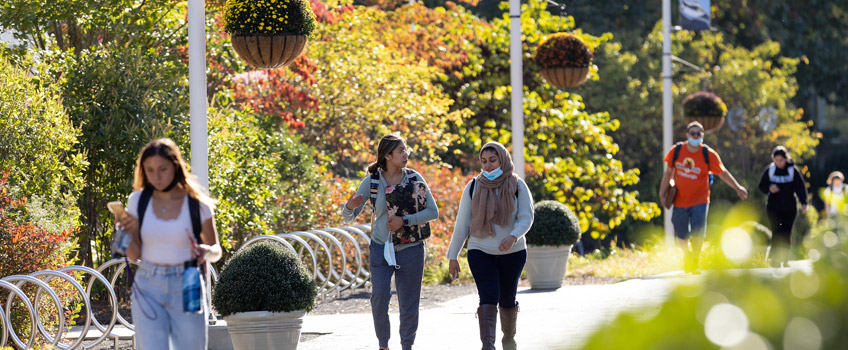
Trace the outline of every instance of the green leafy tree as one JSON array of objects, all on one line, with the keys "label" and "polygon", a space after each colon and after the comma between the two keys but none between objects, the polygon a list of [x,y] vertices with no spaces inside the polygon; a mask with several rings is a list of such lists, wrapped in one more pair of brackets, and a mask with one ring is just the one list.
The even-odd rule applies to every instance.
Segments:
[{"label": "green leafy tree", "polygon": [[210,176],[211,195],[220,201],[216,211],[216,218],[222,244],[228,251],[239,247],[247,239],[256,235],[288,232],[311,229],[316,215],[312,201],[320,202],[327,192],[321,185],[320,168],[316,167],[312,158],[314,151],[301,143],[300,139],[285,129],[268,129],[262,127],[262,118],[248,110],[236,110],[222,96],[218,100],[220,106],[209,111]]},{"label": "green leafy tree", "polygon": [[0,3],[0,28],[12,31],[17,38],[46,53],[54,49],[75,52],[78,56],[91,47],[113,43],[120,47],[151,48],[159,50],[163,47],[174,47],[174,42],[183,41],[185,36],[179,34],[186,25],[185,16],[186,3],[172,0],[106,0],[95,3],[79,0],[11,0]]},{"label": "green leafy tree", "polygon": [[[721,33],[707,33],[675,32],[672,39],[672,53],[705,69],[701,73],[675,64],[673,85],[674,113],[674,140],[681,140],[685,124],[679,102],[689,94],[703,90],[712,91],[723,99],[732,112],[735,108],[743,113],[729,117],[728,121],[718,132],[705,136],[705,142],[716,149],[727,167],[741,183],[751,189],[757,184],[763,168],[767,163],[770,150],[779,143],[790,148],[795,159],[802,162],[812,156],[818,140],[809,123],[802,120],[800,111],[789,102],[798,89],[794,76],[799,60],[781,56],[780,45],[775,42],[769,42],[750,50],[727,43]],[[634,52],[623,51],[620,44],[614,43],[603,46],[597,57],[599,73],[605,78],[594,84],[587,84],[579,90],[584,97],[589,111],[609,111],[623,126],[612,135],[620,142],[624,166],[641,169],[643,181],[637,187],[646,200],[656,201],[659,183],[662,176],[662,160],[667,150],[662,149],[662,133],[661,28],[658,23],[640,48]],[[714,199],[735,200],[735,194],[728,186],[713,186]],[[770,107],[774,109],[773,119],[769,120],[760,111]]]},{"label": "green leafy tree", "polygon": [[[552,199],[565,203],[574,210],[584,231],[590,231],[594,237],[604,236],[628,217],[647,221],[660,213],[655,203],[643,203],[637,199],[638,193],[626,188],[639,182],[638,169],[626,169],[615,157],[620,148],[609,134],[618,128],[620,124],[605,113],[587,113],[580,96],[555,89],[546,84],[538,74],[539,67],[531,58],[536,47],[550,34],[567,31],[581,38],[594,51],[612,37],[608,34],[596,38],[574,27],[574,20],[553,15],[548,11],[546,1],[534,1],[522,6],[524,45],[524,77],[525,151],[527,179],[536,200]],[[476,167],[476,153],[484,140],[495,140],[508,144],[511,140],[509,106],[509,19],[507,15],[493,21],[490,31],[480,34],[484,39],[482,46],[482,65],[466,69],[464,81],[450,83],[460,87],[455,94],[455,109],[468,108],[474,116],[451,129],[460,134],[460,140],[452,146],[452,152],[466,156],[460,163],[469,168]],[[597,67],[591,67],[591,84],[598,80]]]},{"label": "green leafy tree", "polygon": [[188,89],[183,77],[187,74],[186,66],[165,56],[130,50],[112,50],[102,47],[79,55],[57,52],[53,56],[53,75],[61,77],[62,96],[66,110],[71,119],[83,132],[78,149],[86,154],[90,164],[85,175],[85,187],[79,202],[82,211],[84,228],[80,242],[81,257],[87,264],[109,260],[108,245],[113,218],[106,209],[106,202],[124,199],[131,191],[132,176],[138,153],[149,140],[165,136],[177,139],[179,144],[186,144],[185,137],[188,125]]},{"label": "green leafy tree", "polygon": [[381,137],[391,132],[399,132],[406,138],[417,158],[430,161],[436,161],[456,137],[447,131],[447,123],[461,120],[463,111],[450,112],[451,101],[433,81],[438,79],[438,69],[422,63],[411,62],[408,57],[374,41],[378,34],[374,24],[385,19],[386,13],[372,8],[357,8],[344,14],[340,22],[320,26],[315,33],[316,39],[310,46],[308,58],[321,68],[314,73],[316,83],[310,86],[298,85],[302,90],[314,96],[320,103],[317,109],[302,109],[292,112],[306,125],[299,133],[305,143],[314,148],[331,163],[333,169],[343,173],[352,169],[362,169],[367,162],[373,161],[372,151]]},{"label": "green leafy tree", "polygon": [[70,225],[61,225],[66,228],[76,226],[79,214],[74,203],[83,187],[83,174],[87,165],[83,152],[76,149],[81,132],[76,128],[63,108],[58,84],[51,81],[33,76],[29,73],[29,69],[43,69],[44,66],[30,61],[28,66],[13,65],[5,54],[0,51],[0,171],[8,172],[11,184],[18,188],[18,195],[29,198],[47,198],[48,204],[70,204],[64,214],[54,213],[50,216],[60,221],[63,217],[70,220]]}]

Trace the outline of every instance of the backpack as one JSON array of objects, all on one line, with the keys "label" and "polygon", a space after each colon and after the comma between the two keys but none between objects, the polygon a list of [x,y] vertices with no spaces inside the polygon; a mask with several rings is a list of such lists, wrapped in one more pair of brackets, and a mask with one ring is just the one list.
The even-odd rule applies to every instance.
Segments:
[{"label": "backpack", "polygon": [[[707,170],[709,174],[709,184],[712,185],[714,181],[713,174],[709,172],[710,161],[709,158],[709,148],[706,144],[702,144],[702,150],[703,156],[707,165]],[[683,145],[683,142],[678,142],[675,147],[672,161],[672,165],[674,165],[679,157],[680,151]]]},{"label": "backpack", "polygon": [[[473,199],[473,195],[476,183],[476,178],[477,177],[473,178],[471,183],[470,186],[470,190],[469,195],[470,199]],[[518,196],[518,185],[516,189],[515,195],[516,199]]]},{"label": "backpack", "polygon": [[[413,243],[425,240],[431,235],[431,231],[429,222],[419,225],[403,226],[401,231],[390,235],[393,244],[397,245]],[[423,182],[419,180],[414,170],[406,169],[406,173],[408,177],[408,183],[393,186],[396,191],[405,192],[402,194],[395,194],[405,198],[414,198],[415,187],[426,188]],[[376,206],[376,201],[379,190],[380,180],[379,172],[371,174],[370,200],[373,208]],[[393,203],[389,201],[390,194],[386,194],[386,201],[390,211],[393,208],[398,211],[403,210],[408,210],[413,207],[417,207],[415,200],[402,200],[401,203]],[[410,210],[410,214],[415,213]]]},{"label": "backpack", "polygon": [[[376,204],[376,201],[379,189],[380,181],[379,171],[371,174],[370,188],[370,201],[373,208]],[[408,182],[414,182],[419,181],[415,171],[411,169],[407,169]]]}]

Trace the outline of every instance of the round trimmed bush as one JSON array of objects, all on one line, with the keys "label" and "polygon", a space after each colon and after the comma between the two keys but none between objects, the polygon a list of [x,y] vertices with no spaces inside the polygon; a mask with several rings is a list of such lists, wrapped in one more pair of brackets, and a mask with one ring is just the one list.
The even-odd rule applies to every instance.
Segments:
[{"label": "round trimmed bush", "polygon": [[701,91],[689,95],[682,101],[685,116],[690,117],[716,116],[723,117],[727,114],[727,106],[718,96],[710,92]]},{"label": "round trimmed bush", "polygon": [[223,317],[237,313],[257,311],[286,312],[301,310],[309,311],[313,309],[317,293],[315,283],[300,260],[290,251],[281,245],[273,242],[258,242],[238,251],[224,266],[214,290],[212,301],[215,308]]},{"label": "round trimmed bush", "polygon": [[526,236],[527,243],[533,245],[561,246],[568,245],[572,245],[578,241],[582,231],[577,216],[565,205],[556,201],[547,200],[536,203],[534,210],[535,215],[533,224]]},{"label": "round trimmed bush", "polygon": [[575,68],[582,68],[590,66],[594,55],[587,45],[579,37],[566,33],[557,33],[548,38],[539,45],[536,51],[534,59],[542,68],[564,68],[568,67]]}]

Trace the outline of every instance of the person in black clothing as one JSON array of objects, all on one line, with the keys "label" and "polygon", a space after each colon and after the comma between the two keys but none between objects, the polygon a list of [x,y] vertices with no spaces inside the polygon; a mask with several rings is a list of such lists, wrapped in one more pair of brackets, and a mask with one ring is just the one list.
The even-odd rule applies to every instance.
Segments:
[{"label": "person in black clothing", "polygon": [[759,184],[759,189],[768,196],[766,209],[771,226],[772,234],[771,245],[769,251],[768,258],[773,266],[785,265],[789,257],[789,250],[792,245],[792,230],[797,214],[797,204],[800,200],[802,213],[806,213],[808,201],[807,188],[802,174],[795,166],[786,148],[782,146],[777,146],[772,153],[773,161],[764,171]]}]

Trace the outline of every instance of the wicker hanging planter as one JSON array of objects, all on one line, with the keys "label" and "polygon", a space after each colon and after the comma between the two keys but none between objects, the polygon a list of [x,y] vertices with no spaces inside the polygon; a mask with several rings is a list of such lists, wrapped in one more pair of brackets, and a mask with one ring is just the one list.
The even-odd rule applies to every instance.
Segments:
[{"label": "wicker hanging planter", "polygon": [[687,96],[683,101],[684,116],[687,123],[698,121],[703,125],[705,133],[711,133],[717,131],[724,123],[727,112],[726,104],[716,95],[710,92],[702,91]]},{"label": "wicker hanging planter", "polygon": [[289,64],[302,54],[307,44],[309,35],[314,31],[316,24],[316,19],[309,0],[227,0],[224,10],[225,31],[230,34],[233,48],[240,57],[249,65],[256,68],[274,68]]},{"label": "wicker hanging planter", "polygon": [[538,47],[533,59],[541,66],[541,75],[550,85],[563,89],[576,87],[582,84],[588,79],[589,69],[594,55],[587,45],[578,37],[567,33],[557,33],[543,41]]},{"label": "wicker hanging planter", "polygon": [[271,35],[249,34],[238,34],[231,37],[233,47],[237,54],[246,62],[250,65],[256,68],[275,68],[292,63],[295,59],[301,55],[305,48],[308,40],[306,35]]},{"label": "wicker hanging planter", "polygon": [[584,83],[588,78],[589,68],[587,67],[578,68],[572,67],[566,67],[562,68],[543,68],[540,73],[547,82],[554,86],[562,89],[576,87]]}]

